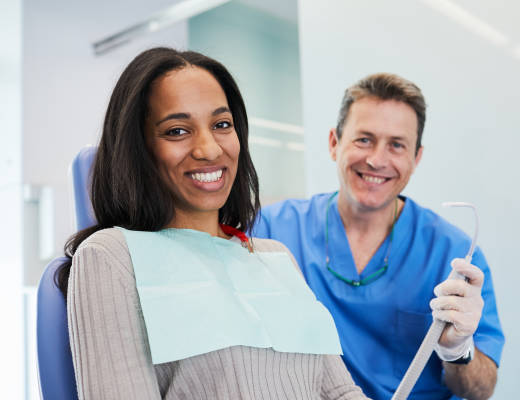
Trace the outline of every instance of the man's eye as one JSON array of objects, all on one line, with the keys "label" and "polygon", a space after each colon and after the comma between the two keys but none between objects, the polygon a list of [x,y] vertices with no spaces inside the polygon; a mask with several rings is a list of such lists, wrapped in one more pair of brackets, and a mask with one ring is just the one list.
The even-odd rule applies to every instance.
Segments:
[{"label": "man's eye", "polygon": [[366,145],[370,144],[370,139],[365,137],[360,138],[356,139],[356,142],[361,145]]},{"label": "man's eye", "polygon": [[214,129],[226,129],[231,127],[232,126],[230,122],[228,121],[221,121],[217,123],[216,122]]},{"label": "man's eye", "polygon": [[404,148],[404,145],[398,142],[392,142],[392,144],[391,144],[394,149],[400,149]]},{"label": "man's eye", "polygon": [[170,136],[177,137],[184,135],[188,133],[185,129],[181,128],[174,128],[167,130],[165,133],[166,136]]}]

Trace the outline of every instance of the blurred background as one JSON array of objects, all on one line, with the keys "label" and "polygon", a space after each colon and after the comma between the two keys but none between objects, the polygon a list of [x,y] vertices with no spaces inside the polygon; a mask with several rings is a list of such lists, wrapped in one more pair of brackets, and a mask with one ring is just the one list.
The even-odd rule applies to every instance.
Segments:
[{"label": "blurred background", "polygon": [[35,294],[40,275],[49,259],[61,254],[65,240],[75,231],[69,171],[70,162],[81,148],[98,141],[109,96],[122,70],[141,50],[160,45],[200,51],[221,61],[236,78],[246,102],[250,123],[251,152],[259,175],[263,205],[289,197],[303,197],[337,188],[336,170],[327,153],[329,128],[334,127],[343,90],[359,79],[373,72],[393,72],[410,79],[422,89],[428,104],[423,158],[405,193],[471,233],[475,227],[469,211],[440,208],[443,201],[470,201],[478,206],[481,223],[480,243],[492,269],[499,311],[507,338],[494,399],[516,399],[520,390],[520,325],[516,294],[519,290],[520,272],[514,250],[519,247],[520,207],[515,206],[519,192],[520,106],[520,3],[513,0],[363,0],[168,0],[128,1],[0,0],[0,120],[2,124],[0,152],[0,310],[3,322],[0,335],[0,399],[39,399],[35,349]]}]

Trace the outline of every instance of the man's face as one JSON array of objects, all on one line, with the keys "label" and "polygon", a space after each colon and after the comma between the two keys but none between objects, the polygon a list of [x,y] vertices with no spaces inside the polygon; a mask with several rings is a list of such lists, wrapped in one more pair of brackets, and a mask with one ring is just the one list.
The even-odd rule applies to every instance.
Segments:
[{"label": "man's face", "polygon": [[331,130],[329,138],[329,150],[331,157],[337,164],[338,175],[340,182],[340,194],[355,211],[374,211],[387,207],[406,186],[422,155],[422,146],[415,155],[417,136],[417,118],[413,109],[405,103],[393,100],[383,100],[373,97],[367,97],[354,102],[349,111],[340,141],[338,140],[335,129]]}]

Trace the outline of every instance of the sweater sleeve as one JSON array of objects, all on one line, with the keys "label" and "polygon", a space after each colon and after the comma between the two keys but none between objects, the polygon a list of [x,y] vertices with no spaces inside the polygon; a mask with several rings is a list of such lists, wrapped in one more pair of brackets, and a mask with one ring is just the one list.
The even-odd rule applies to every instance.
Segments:
[{"label": "sweater sleeve", "polygon": [[68,315],[69,333],[79,399],[160,399],[159,387],[152,362],[144,323],[138,297],[130,258],[126,244],[117,238],[118,231],[110,230],[113,232],[100,231],[83,243],[74,256],[69,280],[68,299]]},{"label": "sweater sleeve", "polygon": [[320,395],[322,400],[366,400],[368,399],[354,382],[344,363],[340,356],[336,355],[327,355],[323,357],[323,377],[321,391]]}]

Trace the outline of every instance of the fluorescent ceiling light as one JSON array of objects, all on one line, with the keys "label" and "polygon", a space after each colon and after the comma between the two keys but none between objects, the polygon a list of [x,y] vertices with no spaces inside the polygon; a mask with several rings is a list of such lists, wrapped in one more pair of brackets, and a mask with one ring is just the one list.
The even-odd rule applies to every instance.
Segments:
[{"label": "fluorescent ceiling light", "polygon": [[289,124],[276,121],[259,118],[255,117],[250,117],[249,121],[251,125],[284,132],[289,133],[295,134],[302,135],[304,134],[303,127],[298,125]]},{"label": "fluorescent ceiling light", "polygon": [[275,139],[272,139],[260,136],[255,136],[251,135],[249,138],[249,143],[252,144],[256,144],[273,147],[281,147],[283,146],[283,142]]},{"label": "fluorescent ceiling light", "polygon": [[304,143],[296,142],[287,142],[286,146],[287,144],[288,149],[295,151],[305,151],[305,145]]},{"label": "fluorescent ceiling light", "polygon": [[214,8],[230,1],[231,0],[186,0],[175,4],[158,13],[153,15],[146,20],[93,43],[94,51],[96,55],[100,55],[131,40],[136,37],[163,29],[176,23],[192,17]]},{"label": "fluorescent ceiling light", "polygon": [[470,13],[460,6],[449,0],[421,0],[426,4],[432,8],[442,13],[467,29],[497,46],[505,47],[508,46],[510,41],[508,37],[501,32],[482,20]]}]

